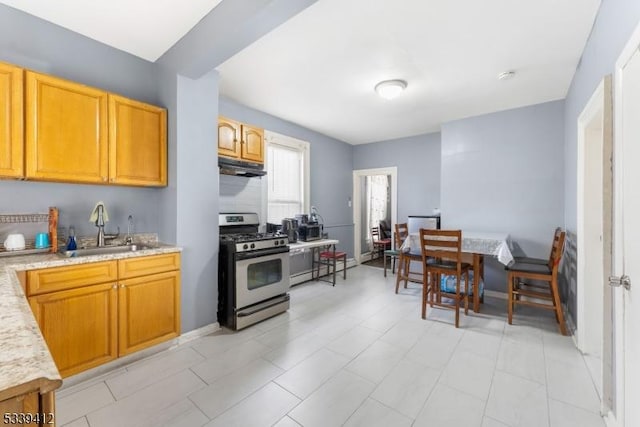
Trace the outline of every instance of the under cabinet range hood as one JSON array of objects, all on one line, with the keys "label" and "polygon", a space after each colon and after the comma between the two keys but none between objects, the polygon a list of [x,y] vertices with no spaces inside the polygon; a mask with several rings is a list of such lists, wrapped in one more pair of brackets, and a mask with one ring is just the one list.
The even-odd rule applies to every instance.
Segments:
[{"label": "under cabinet range hood", "polygon": [[263,169],[263,165],[259,164],[235,160],[222,157],[219,157],[218,163],[221,174],[248,177],[260,177],[266,175],[266,171]]}]

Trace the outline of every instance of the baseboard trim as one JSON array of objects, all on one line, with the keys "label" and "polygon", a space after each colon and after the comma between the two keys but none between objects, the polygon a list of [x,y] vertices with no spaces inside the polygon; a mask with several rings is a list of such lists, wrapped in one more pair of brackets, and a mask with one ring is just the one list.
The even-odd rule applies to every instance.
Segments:
[{"label": "baseboard trim", "polygon": [[186,343],[215,332],[220,330],[220,326],[218,322],[215,322],[204,326],[190,331],[183,334],[175,339],[177,340],[176,345],[182,345]]},{"label": "baseboard trim", "polygon": [[[291,286],[303,283],[304,282],[312,280],[312,276],[311,269],[303,272],[290,276],[290,282]],[[357,265],[356,261],[352,258],[347,258],[347,268],[351,268]],[[339,262],[337,265],[337,271],[339,272],[343,270],[343,263]]]}]

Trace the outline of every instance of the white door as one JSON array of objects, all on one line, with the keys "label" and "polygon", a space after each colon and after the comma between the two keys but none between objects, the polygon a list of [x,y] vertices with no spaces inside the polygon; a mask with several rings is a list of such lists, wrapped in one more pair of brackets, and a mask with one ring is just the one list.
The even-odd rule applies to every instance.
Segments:
[{"label": "white door", "polygon": [[631,288],[619,287],[617,300],[622,302],[622,358],[617,360],[622,362],[623,370],[618,378],[624,382],[618,390],[623,392],[624,412],[624,426],[640,426],[640,53],[637,47],[639,43],[638,38],[632,38],[636,43],[630,48],[625,49],[618,63],[616,78],[617,124],[615,146],[615,223],[614,275],[618,277],[629,276],[631,284]]}]

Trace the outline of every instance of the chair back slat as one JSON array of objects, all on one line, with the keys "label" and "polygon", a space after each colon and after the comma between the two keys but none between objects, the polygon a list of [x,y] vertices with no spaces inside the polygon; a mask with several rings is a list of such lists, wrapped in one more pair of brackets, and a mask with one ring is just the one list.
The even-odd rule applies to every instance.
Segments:
[{"label": "chair back slat", "polygon": [[371,230],[372,240],[375,241],[379,240],[379,236],[380,236],[378,227],[372,227]]},{"label": "chair back slat", "polygon": [[395,240],[396,248],[400,248],[408,236],[408,227],[407,223],[403,223],[399,224],[395,224]]},{"label": "chair back slat", "polygon": [[[566,232],[559,229],[557,229],[555,234],[548,265],[550,269],[557,268],[559,264],[563,254]],[[561,231],[558,234],[557,230]]]},{"label": "chair back slat", "polygon": [[420,229],[420,234],[421,250],[425,263],[428,258],[434,258],[449,261],[454,261],[460,265],[462,256],[461,252],[462,234],[461,230]]}]

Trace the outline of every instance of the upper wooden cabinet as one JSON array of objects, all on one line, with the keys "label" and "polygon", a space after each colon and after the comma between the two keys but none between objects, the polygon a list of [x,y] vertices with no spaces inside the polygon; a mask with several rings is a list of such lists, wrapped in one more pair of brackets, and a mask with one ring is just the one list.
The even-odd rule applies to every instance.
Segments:
[{"label": "upper wooden cabinet", "polygon": [[[24,176],[34,180],[148,186],[167,186],[167,168],[166,109],[143,103],[97,89],[47,75],[29,71],[25,72],[25,107],[24,111],[26,163],[22,158],[22,95],[9,96],[4,94],[10,83],[18,85],[17,94],[21,93],[22,75],[7,74],[0,67],[0,100],[2,108],[6,108],[10,100],[17,99],[21,102],[15,109],[19,122],[11,128],[4,123],[9,115],[3,113],[0,122],[0,176]],[[5,141],[5,135],[16,130],[11,143]],[[26,164],[26,174],[22,169],[22,163]],[[10,161],[14,157],[19,160]]]},{"label": "upper wooden cabinet", "polygon": [[28,179],[90,183],[106,183],[108,179],[108,145],[107,92],[39,73],[26,71],[26,175]]},{"label": "upper wooden cabinet", "polygon": [[167,113],[165,109],[115,95],[109,95],[109,182],[118,184],[152,186],[162,186],[167,184],[167,154],[166,127]]},{"label": "upper wooden cabinet", "polygon": [[19,178],[24,176],[24,160],[23,149],[24,145],[23,134],[23,69],[8,64],[0,63],[0,177],[10,177]]},{"label": "upper wooden cabinet", "polygon": [[257,163],[264,163],[264,130],[223,117],[219,117],[218,124],[218,155],[239,160]]}]

